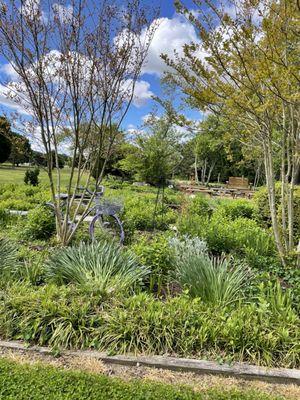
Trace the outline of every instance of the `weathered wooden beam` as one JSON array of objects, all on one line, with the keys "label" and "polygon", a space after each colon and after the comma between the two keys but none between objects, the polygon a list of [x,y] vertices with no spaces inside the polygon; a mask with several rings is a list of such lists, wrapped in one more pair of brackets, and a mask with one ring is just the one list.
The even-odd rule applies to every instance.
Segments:
[{"label": "weathered wooden beam", "polygon": [[[191,372],[198,374],[219,375],[244,379],[266,381],[275,383],[292,384],[300,385],[300,370],[296,369],[276,368],[269,368],[256,366],[243,363],[237,363],[233,365],[223,364],[221,365],[212,361],[159,356],[146,356],[118,355],[110,356],[102,352],[87,350],[83,351],[79,350],[77,351],[64,351],[61,355],[74,355],[84,357],[94,358],[108,364],[119,364],[127,366],[144,366],[156,368],[165,369],[176,371]],[[22,342],[12,341],[0,341],[0,347],[17,351],[28,352],[36,352],[42,354],[51,354],[51,349],[47,347],[41,347],[35,346],[29,347]]]}]

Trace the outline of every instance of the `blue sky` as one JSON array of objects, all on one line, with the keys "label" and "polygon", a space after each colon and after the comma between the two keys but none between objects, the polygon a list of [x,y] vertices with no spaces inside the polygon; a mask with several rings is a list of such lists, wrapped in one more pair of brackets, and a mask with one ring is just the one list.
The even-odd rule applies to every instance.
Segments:
[{"label": "blue sky", "polygon": [[[142,80],[150,84],[149,90],[156,96],[163,96],[161,88],[160,79],[164,69],[164,64],[159,55],[163,53],[171,54],[175,48],[178,51],[182,44],[196,39],[196,34],[194,29],[185,18],[176,14],[173,0],[156,0],[152,1],[148,0],[152,5],[160,7],[160,24],[156,32],[151,45],[147,63],[145,67],[146,71],[141,77]],[[160,113],[163,111],[151,99],[140,106],[132,106],[125,120],[124,124],[126,128],[137,127],[142,124],[144,116],[148,114],[154,109]],[[195,110],[191,110],[185,109],[186,116],[192,119],[198,120],[202,118],[202,114]],[[185,1],[186,4],[192,7],[193,1]]]},{"label": "blue sky", "polygon": [[[151,5],[160,7],[159,25],[150,46],[147,63],[144,68],[136,89],[137,99],[131,107],[123,123],[123,129],[126,130],[137,128],[143,123],[143,118],[153,110],[156,104],[151,98],[152,93],[157,96],[162,96],[160,80],[165,68],[164,62],[160,59],[160,53],[168,53],[170,56],[175,48],[178,52],[184,43],[197,40],[196,34],[194,28],[182,17],[176,14],[173,0],[146,0]],[[186,110],[186,115],[190,118],[198,120],[201,119],[201,114],[195,110]],[[5,111],[9,111],[7,99],[0,93],[0,103]],[[5,77],[3,70],[3,66],[6,62],[0,56],[0,83]],[[158,109],[159,113],[163,111]],[[192,0],[189,4],[192,5]]]}]

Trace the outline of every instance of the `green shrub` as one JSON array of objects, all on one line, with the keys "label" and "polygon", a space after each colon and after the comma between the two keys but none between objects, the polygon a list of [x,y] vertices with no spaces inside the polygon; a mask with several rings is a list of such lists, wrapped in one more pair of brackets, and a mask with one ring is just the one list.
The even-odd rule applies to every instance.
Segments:
[{"label": "green shrub", "polygon": [[32,186],[22,185],[4,184],[6,185],[0,185],[0,207],[6,209],[25,210],[29,210],[34,208],[38,205],[45,203],[51,197],[49,189],[44,187],[36,187]]},{"label": "green shrub", "polygon": [[[293,229],[294,237],[294,242],[297,244],[300,239],[300,191],[299,189],[294,192],[294,202],[293,200],[294,208],[294,225]],[[282,207],[280,204],[278,207],[278,219],[281,224],[282,222]]]},{"label": "green shrub", "polygon": [[88,244],[82,242],[78,246],[64,248],[59,251],[55,251],[51,256],[45,267],[47,276],[50,281],[60,285],[65,284],[72,283],[97,292],[102,295],[106,295],[131,289],[135,285],[139,284],[148,273],[148,271],[145,267],[141,267],[133,255],[125,251],[113,242],[95,242]]},{"label": "green shrub", "polygon": [[[255,217],[261,226],[268,227],[272,226],[271,225],[271,218],[269,204],[268,196],[268,192],[266,187],[263,187],[256,191],[253,198],[253,200],[256,208],[255,213]],[[276,185],[276,189],[275,196],[277,208],[279,206],[280,198],[280,185]]]},{"label": "green shrub", "polygon": [[178,218],[176,226],[179,234],[181,235],[185,235],[193,237],[197,237],[197,236],[203,239],[205,237],[204,233],[209,223],[209,218],[205,216],[192,215],[188,213],[184,212]]},{"label": "green shrub", "polygon": [[211,218],[196,217],[184,214],[179,220],[178,225],[178,229],[180,233],[199,237],[206,241],[209,250],[215,254],[232,253],[239,255],[244,255],[247,249],[254,249],[257,255],[269,256],[275,253],[274,243],[271,233],[263,229],[254,221],[247,218],[238,218],[234,220],[229,220],[218,213],[214,213]]},{"label": "green shrub", "polygon": [[159,292],[162,286],[162,285],[166,283],[168,279],[170,270],[173,268],[173,255],[169,243],[168,235],[162,234],[156,234],[153,238],[145,234],[141,236],[136,236],[134,243],[131,247],[133,251],[137,256],[141,263],[150,268],[150,273],[148,277],[150,289],[154,289],[156,287]]},{"label": "green shrub", "polygon": [[64,400],[68,399],[77,400],[173,400],[259,400],[278,400],[283,399],[278,396],[270,396],[263,393],[252,390],[243,391],[234,389],[223,391],[212,389],[196,392],[190,388],[184,386],[168,385],[157,382],[146,381],[139,380],[127,381],[102,375],[94,374],[83,372],[63,370],[37,363],[36,365],[28,364],[19,364],[10,360],[0,359],[0,382],[1,390],[7,399],[56,400]]},{"label": "green shrub", "polygon": [[167,205],[174,205],[178,206],[183,204],[185,200],[185,197],[183,193],[179,191],[175,191],[174,189],[165,189],[164,196],[164,203]]},{"label": "green shrub", "polygon": [[208,200],[207,198],[200,194],[194,196],[194,198],[190,198],[187,205],[187,211],[190,215],[209,216],[213,213],[214,207],[212,201]]},{"label": "green shrub", "polygon": [[11,210],[26,211],[31,209],[35,207],[37,205],[32,204],[25,199],[12,197],[12,198],[5,200],[1,201],[1,203],[0,204],[2,209]]},{"label": "green shrub", "polygon": [[123,214],[122,219],[124,223],[125,230],[132,232],[136,230],[141,230],[150,231],[154,229],[165,230],[169,228],[170,224],[175,223],[177,217],[176,213],[165,205],[158,204],[157,210],[155,215],[155,196],[151,196],[146,198],[134,197],[126,200],[125,205],[125,209]]},{"label": "green shrub", "polygon": [[248,247],[244,249],[243,258],[248,265],[252,267],[250,268],[257,271],[263,271],[270,272],[276,274],[282,269],[282,265],[280,260],[276,252],[272,254],[263,255],[262,251],[258,251],[254,248]]},{"label": "green shrub", "polygon": [[21,233],[21,236],[26,239],[47,239],[51,237],[55,231],[55,219],[52,211],[48,207],[41,205],[32,210],[29,211],[24,229]]},{"label": "green shrub", "polygon": [[238,218],[245,218],[252,219],[254,215],[255,211],[255,207],[254,203],[248,200],[242,199],[238,199],[234,200],[229,200],[225,201],[225,200],[221,201],[217,207],[217,212],[221,214],[226,218],[230,220],[234,220]]},{"label": "green shrub", "polygon": [[27,185],[38,186],[39,182],[38,177],[40,172],[39,168],[36,168],[32,169],[26,170],[24,178],[24,183]]}]

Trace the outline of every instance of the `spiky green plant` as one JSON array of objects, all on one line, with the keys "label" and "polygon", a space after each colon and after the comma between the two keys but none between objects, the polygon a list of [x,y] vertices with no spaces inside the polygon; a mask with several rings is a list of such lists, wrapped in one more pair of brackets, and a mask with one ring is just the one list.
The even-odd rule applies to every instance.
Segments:
[{"label": "spiky green plant", "polygon": [[95,242],[88,244],[82,242],[77,247],[66,247],[57,252],[52,255],[46,264],[46,275],[50,281],[59,284],[65,284],[72,283],[88,289],[92,289],[103,295],[127,290],[139,284],[148,272],[146,268],[139,265],[134,256],[130,253],[125,251],[119,246],[112,242]]},{"label": "spiky green plant", "polygon": [[0,274],[12,274],[16,272],[18,268],[19,264],[18,259],[18,255],[17,250],[15,245],[6,239],[2,238],[0,238]]},{"label": "spiky green plant", "polygon": [[188,288],[189,294],[193,297],[200,297],[204,302],[215,305],[226,305],[236,301],[243,297],[243,290],[249,277],[249,274],[243,265],[236,265],[232,259],[224,256],[220,257],[211,257],[205,252],[198,252],[193,255],[189,254],[188,256],[177,259],[175,274],[178,282],[183,288]]}]

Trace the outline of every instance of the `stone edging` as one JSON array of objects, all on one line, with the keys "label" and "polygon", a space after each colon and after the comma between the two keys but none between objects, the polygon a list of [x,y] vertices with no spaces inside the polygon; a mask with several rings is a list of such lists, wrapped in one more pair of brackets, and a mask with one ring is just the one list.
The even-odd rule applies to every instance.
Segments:
[{"label": "stone edging", "polygon": [[[105,363],[112,364],[119,364],[127,366],[144,366],[163,369],[167,369],[175,371],[190,372],[198,374],[207,374],[220,375],[238,378],[266,381],[275,383],[292,384],[300,385],[300,370],[296,369],[285,369],[260,367],[243,363],[237,363],[232,366],[225,364],[221,365],[215,362],[202,360],[159,356],[132,356],[120,355],[110,356],[102,352],[86,350],[87,351],[65,351],[61,354],[83,356],[98,359]],[[0,348],[10,349],[18,351],[31,352],[36,352],[42,354],[52,354],[50,348],[34,346],[28,347],[21,342],[13,341],[0,341]]]}]

